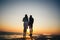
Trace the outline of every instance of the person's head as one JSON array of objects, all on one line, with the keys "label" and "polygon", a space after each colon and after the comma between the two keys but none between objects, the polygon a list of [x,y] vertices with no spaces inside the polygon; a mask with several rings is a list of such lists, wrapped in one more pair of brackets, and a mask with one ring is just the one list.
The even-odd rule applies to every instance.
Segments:
[{"label": "person's head", "polygon": [[30,18],[32,18],[32,15],[30,15]]},{"label": "person's head", "polygon": [[26,17],[28,17],[26,13],[25,16]]}]

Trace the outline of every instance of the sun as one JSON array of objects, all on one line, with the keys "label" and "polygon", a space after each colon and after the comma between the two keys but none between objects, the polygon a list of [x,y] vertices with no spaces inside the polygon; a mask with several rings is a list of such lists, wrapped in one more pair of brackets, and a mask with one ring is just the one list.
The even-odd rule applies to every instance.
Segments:
[{"label": "sun", "polygon": [[27,33],[28,33],[28,35],[30,30],[28,26]]}]

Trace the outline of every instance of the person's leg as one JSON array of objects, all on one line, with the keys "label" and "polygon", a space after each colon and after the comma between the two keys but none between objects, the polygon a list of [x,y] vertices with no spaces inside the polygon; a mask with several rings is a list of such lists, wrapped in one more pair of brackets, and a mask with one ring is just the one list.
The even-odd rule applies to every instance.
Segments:
[{"label": "person's leg", "polygon": [[26,35],[26,29],[24,28],[23,36],[25,39]]},{"label": "person's leg", "polygon": [[24,24],[23,36],[25,38],[26,37],[26,33],[27,29],[26,28],[26,24]]},{"label": "person's leg", "polygon": [[32,25],[30,25],[30,37],[32,37],[33,29]]},{"label": "person's leg", "polygon": [[33,29],[31,27],[30,30],[30,36],[32,36]]}]

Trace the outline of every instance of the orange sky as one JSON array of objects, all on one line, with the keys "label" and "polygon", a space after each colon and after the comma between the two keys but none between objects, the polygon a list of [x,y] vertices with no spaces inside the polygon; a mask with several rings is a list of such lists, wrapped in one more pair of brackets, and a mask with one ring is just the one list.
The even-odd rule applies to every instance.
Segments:
[{"label": "orange sky", "polygon": [[0,17],[1,21],[0,26],[0,31],[13,32],[23,32],[23,24],[22,20],[26,13],[28,16],[28,18],[31,14],[33,16],[34,20],[33,31],[34,29],[33,33],[35,33],[42,34],[40,33],[47,34],[56,34],[57,33],[58,34],[60,29],[59,26],[60,28],[59,24],[59,20],[60,22],[59,17],[60,16],[59,13],[57,12],[60,12],[60,11],[57,10],[59,10],[59,8],[58,1],[36,1],[38,0],[34,1],[35,0],[31,1],[33,0],[29,1],[20,1],[22,0],[17,1],[13,0],[15,1],[10,0],[12,1],[7,0],[9,1],[1,1],[1,14],[0,12],[1,18]]},{"label": "orange sky", "polygon": [[[37,28],[33,27],[33,33],[38,34],[59,34],[59,30],[57,29],[51,28],[53,29],[49,28],[51,29],[45,29]],[[0,27],[0,31],[11,32],[18,32],[23,33],[23,27],[14,27],[16,28],[9,26],[9,27],[5,25],[4,27],[2,26]]]}]

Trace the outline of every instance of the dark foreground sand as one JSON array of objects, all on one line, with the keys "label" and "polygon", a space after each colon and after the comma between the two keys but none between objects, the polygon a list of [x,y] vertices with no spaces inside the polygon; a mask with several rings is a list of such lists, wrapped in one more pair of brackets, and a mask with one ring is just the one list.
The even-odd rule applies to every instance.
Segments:
[{"label": "dark foreground sand", "polygon": [[[31,38],[13,38],[13,39],[5,39],[5,38],[0,38],[0,40],[32,40]],[[35,40],[33,39],[33,40]]]}]

